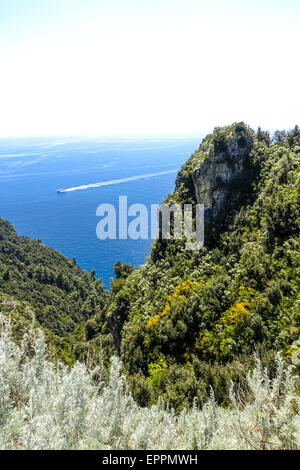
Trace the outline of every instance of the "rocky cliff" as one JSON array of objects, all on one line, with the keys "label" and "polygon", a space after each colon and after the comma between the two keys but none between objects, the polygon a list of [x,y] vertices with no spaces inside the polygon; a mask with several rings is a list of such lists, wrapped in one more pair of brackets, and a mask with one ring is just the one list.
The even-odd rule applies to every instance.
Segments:
[{"label": "rocky cliff", "polygon": [[207,215],[217,216],[224,205],[225,201],[230,202],[232,198],[242,199],[240,194],[236,194],[236,189],[246,188],[246,183],[254,174],[250,175],[252,166],[251,159],[251,151],[253,147],[254,137],[253,131],[243,123],[238,123],[222,128],[216,128],[213,134],[209,135],[203,140],[198,149],[181,168],[177,176],[175,192],[170,199],[174,201],[174,194],[177,198],[177,202],[186,203],[188,202],[204,204]]},{"label": "rocky cliff", "polygon": [[228,145],[225,144],[221,151],[214,152],[198,167],[193,171],[192,176],[197,203],[204,204],[206,210],[212,213],[213,216],[218,214],[224,203],[227,197],[230,197],[230,190],[232,182],[242,175],[248,168],[249,156],[252,146],[253,141],[251,137],[243,135],[243,131],[237,131],[236,135],[230,138]]}]

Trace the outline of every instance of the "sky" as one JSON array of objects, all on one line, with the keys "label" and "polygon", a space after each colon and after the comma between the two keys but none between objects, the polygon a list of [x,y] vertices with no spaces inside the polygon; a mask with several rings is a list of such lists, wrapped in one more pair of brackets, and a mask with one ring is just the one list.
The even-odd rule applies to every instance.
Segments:
[{"label": "sky", "polygon": [[300,0],[37,0],[0,0],[0,136],[117,135],[173,134],[197,134],[209,132],[215,127],[243,120],[254,128],[261,126],[265,129],[288,129],[299,123],[300,95],[299,90],[300,68],[299,64]]}]

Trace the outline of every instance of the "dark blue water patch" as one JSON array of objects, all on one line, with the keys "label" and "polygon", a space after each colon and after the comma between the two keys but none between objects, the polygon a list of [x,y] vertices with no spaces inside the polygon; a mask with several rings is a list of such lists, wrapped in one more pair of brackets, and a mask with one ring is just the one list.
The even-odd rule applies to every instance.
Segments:
[{"label": "dark blue water patch", "polygon": [[150,253],[151,240],[99,240],[96,235],[96,227],[99,219],[96,215],[96,208],[103,203],[110,203],[118,207],[119,195],[128,196],[128,204],[143,203],[150,209],[151,204],[159,204],[169,192],[173,192],[176,173],[169,173],[98,188],[92,188],[61,194],[57,194],[57,189],[68,188],[100,182],[174,170],[179,168],[199,145],[201,138],[127,140],[86,140],[44,139],[0,140],[0,216],[15,224],[18,234],[42,239],[43,243],[56,249],[70,258],[75,257],[81,267],[89,271],[96,267],[97,275],[109,286],[110,278],[113,274],[113,265],[117,260],[137,266],[143,264]]}]

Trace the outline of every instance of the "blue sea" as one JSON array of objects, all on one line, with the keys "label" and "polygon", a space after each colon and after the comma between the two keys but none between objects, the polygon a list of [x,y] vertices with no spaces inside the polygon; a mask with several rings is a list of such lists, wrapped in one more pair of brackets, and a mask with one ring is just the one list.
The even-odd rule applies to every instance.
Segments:
[{"label": "blue sea", "polygon": [[[96,226],[100,219],[96,215],[96,208],[103,203],[113,204],[118,211],[119,196],[128,196],[128,205],[135,203],[143,203],[150,209],[150,204],[159,204],[167,194],[173,191],[177,170],[198,147],[201,140],[201,136],[193,137],[132,139],[118,138],[78,138],[0,139],[0,216],[10,221],[16,228],[18,234],[41,239],[43,243],[58,250],[67,257],[76,258],[80,267],[89,271],[95,268],[98,278],[102,278],[108,288],[113,274],[113,265],[117,260],[137,266],[143,264],[150,253],[151,239],[145,240],[99,240],[96,235]],[[62,194],[56,193],[59,188],[75,188],[79,186],[87,186],[102,181],[103,186],[72,191]]]}]

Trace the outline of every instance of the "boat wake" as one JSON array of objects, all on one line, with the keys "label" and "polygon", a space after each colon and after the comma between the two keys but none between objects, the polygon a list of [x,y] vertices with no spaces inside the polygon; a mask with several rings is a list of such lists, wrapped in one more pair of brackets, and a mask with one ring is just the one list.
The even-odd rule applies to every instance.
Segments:
[{"label": "boat wake", "polygon": [[99,188],[99,187],[128,182],[137,180],[147,178],[163,175],[174,173],[177,173],[178,169],[173,169],[175,170],[171,170],[160,172],[135,176],[119,179],[95,183],[64,189],[60,189],[56,192],[62,193],[75,191],[79,190],[83,190],[91,188]]}]

